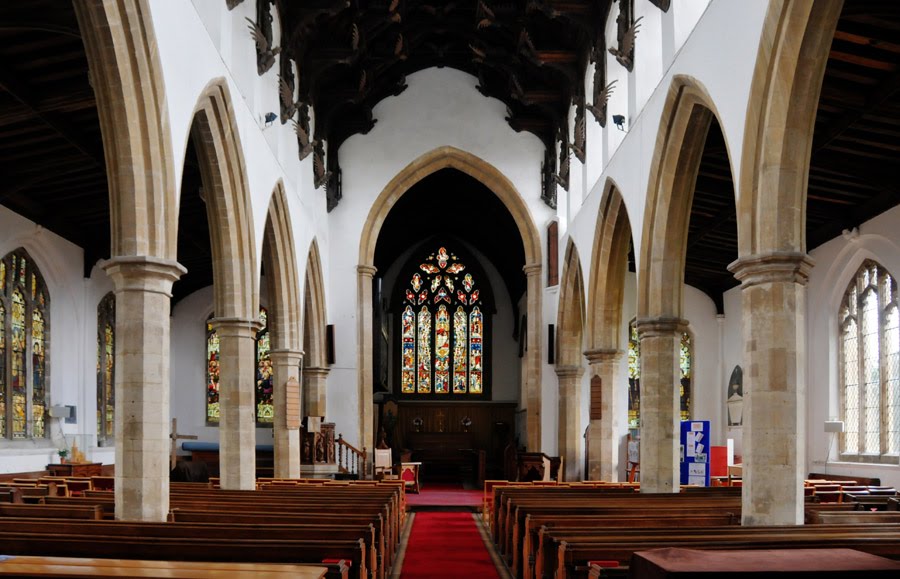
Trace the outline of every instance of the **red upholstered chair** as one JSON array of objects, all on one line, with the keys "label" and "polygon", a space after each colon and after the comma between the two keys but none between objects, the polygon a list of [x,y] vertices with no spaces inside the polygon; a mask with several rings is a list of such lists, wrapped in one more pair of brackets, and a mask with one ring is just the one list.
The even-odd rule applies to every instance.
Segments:
[{"label": "red upholstered chair", "polygon": [[403,462],[400,466],[400,479],[404,481],[407,491],[418,493],[420,492],[419,477],[419,468],[422,463],[416,462]]}]

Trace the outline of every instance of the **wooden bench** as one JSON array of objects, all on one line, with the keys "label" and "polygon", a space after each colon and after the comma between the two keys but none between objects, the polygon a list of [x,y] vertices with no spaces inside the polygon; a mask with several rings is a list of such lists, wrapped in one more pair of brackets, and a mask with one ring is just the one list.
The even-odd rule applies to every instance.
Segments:
[{"label": "wooden bench", "polygon": [[152,577],[191,578],[253,575],[255,577],[277,579],[320,579],[326,576],[328,568],[323,566],[272,564],[165,561],[54,557],[18,556],[0,561],[0,576],[31,577],[104,577],[133,578]]},{"label": "wooden bench", "polygon": [[103,520],[103,509],[98,505],[56,505],[34,504],[0,504],[0,517],[50,518],[96,520]]}]

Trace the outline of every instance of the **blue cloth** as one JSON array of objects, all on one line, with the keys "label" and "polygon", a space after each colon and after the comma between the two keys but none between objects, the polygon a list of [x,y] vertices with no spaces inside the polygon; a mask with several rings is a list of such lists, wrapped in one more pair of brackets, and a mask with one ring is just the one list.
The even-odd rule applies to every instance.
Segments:
[{"label": "blue cloth", "polygon": [[[216,452],[220,451],[219,442],[190,441],[186,441],[182,443],[182,449],[185,451],[195,451]],[[256,451],[270,452],[274,452],[274,446],[271,444],[256,444]]]}]

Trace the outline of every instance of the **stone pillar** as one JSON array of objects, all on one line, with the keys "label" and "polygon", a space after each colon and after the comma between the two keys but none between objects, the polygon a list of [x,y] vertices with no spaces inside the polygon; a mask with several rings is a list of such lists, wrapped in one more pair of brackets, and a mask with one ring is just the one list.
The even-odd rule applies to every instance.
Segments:
[{"label": "stone pillar", "polygon": [[[618,481],[620,437],[620,421],[617,411],[625,382],[620,382],[620,367],[622,351],[615,349],[597,349],[584,352],[590,364],[591,380],[600,379],[600,408],[601,418],[590,420],[588,467],[589,471],[584,477],[589,480]],[[597,395],[592,386],[591,396]],[[589,405],[594,406],[593,399]]]},{"label": "stone pillar", "polygon": [[541,415],[542,371],[541,364],[542,322],[541,317],[543,293],[542,288],[542,267],[540,263],[528,264],[523,267],[527,280],[527,333],[526,372],[522,378],[524,390],[521,394],[521,406],[526,409],[526,447],[529,452],[536,452],[541,451]]},{"label": "stone pillar", "polygon": [[170,305],[172,284],[186,272],[185,268],[174,261],[145,256],[111,258],[102,266],[115,284],[116,301],[115,422],[116,441],[115,484],[115,515],[118,520],[165,521],[169,508],[170,349]]},{"label": "stone pillar", "polygon": [[636,324],[640,339],[641,356],[640,401],[640,449],[641,493],[677,493],[680,489],[680,345],[681,337],[687,326],[685,321],[675,318],[655,318],[651,319],[638,319]]},{"label": "stone pillar", "polygon": [[[274,449],[274,475],[278,478],[300,478],[300,434],[299,425],[301,392],[288,392],[287,383],[292,379],[300,380],[300,367],[304,353],[294,350],[280,349],[269,352],[273,368],[273,382],[274,388],[273,397],[275,414],[273,427]],[[288,408],[297,408],[296,424],[288,424]]]},{"label": "stone pillar", "polygon": [[373,456],[374,443],[373,400],[373,384],[374,380],[373,355],[373,299],[372,288],[373,278],[377,270],[373,265],[358,265],[357,270],[358,294],[358,324],[357,349],[359,422],[359,431],[358,444],[360,449],[364,448]]},{"label": "stone pillar", "polygon": [[303,398],[306,403],[303,409],[304,416],[317,416],[326,417],[326,389],[327,377],[331,368],[323,367],[305,367],[303,373],[303,379],[304,393]]},{"label": "stone pillar", "polygon": [[220,468],[221,488],[231,490],[251,490],[255,488],[256,438],[256,414],[255,395],[256,373],[255,339],[261,325],[258,319],[226,318],[213,318],[210,323],[218,333],[220,344],[220,379],[219,383],[220,411],[219,433],[220,437]]},{"label": "stone pillar", "polygon": [[556,371],[558,378],[559,399],[558,450],[560,456],[564,458],[565,480],[569,481],[578,479],[578,473],[581,462],[581,454],[579,450],[579,442],[581,435],[580,419],[581,415],[581,382],[584,372],[584,368],[580,366],[557,366]]},{"label": "stone pillar", "polygon": [[728,267],[742,283],[742,314],[744,353],[743,470],[743,491],[742,524],[751,526],[804,524],[804,498],[802,489],[806,462],[804,443],[806,400],[806,287],[813,260],[800,252],[757,255],[741,258]]}]

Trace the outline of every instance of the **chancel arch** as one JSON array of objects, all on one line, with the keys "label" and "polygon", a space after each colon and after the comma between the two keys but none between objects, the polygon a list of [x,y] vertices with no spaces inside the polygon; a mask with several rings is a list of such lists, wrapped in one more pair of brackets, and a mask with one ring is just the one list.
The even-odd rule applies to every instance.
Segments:
[{"label": "chancel arch", "polygon": [[540,450],[541,398],[540,380],[541,354],[541,299],[542,275],[541,238],[525,202],[507,177],[482,159],[454,147],[445,146],[426,153],[411,163],[392,179],[374,202],[364,225],[360,243],[358,266],[357,310],[358,378],[359,391],[360,439],[367,448],[371,448],[374,441],[372,409],[372,385],[374,381],[373,350],[373,306],[372,281],[376,273],[375,254],[382,225],[394,206],[408,190],[423,179],[443,169],[452,169],[465,174],[479,182],[495,195],[513,218],[518,231],[524,257],[523,267],[527,280],[527,338],[529,346],[526,356],[526,370],[522,377],[520,404],[527,412],[527,440],[523,441],[529,449]]},{"label": "chancel arch", "polygon": [[585,312],[584,283],[578,250],[573,241],[569,240],[564,260],[564,267],[561,282],[557,320],[558,326],[556,372],[558,379],[559,412],[558,431],[558,450],[560,457],[564,457],[564,467],[566,471],[566,480],[578,480],[580,476],[582,431],[581,427],[582,389],[582,378],[584,374]]},{"label": "chancel arch", "polygon": [[597,218],[592,254],[588,292],[587,338],[588,348],[585,353],[590,365],[592,408],[597,407],[590,421],[588,435],[588,472],[584,474],[587,479],[617,481],[619,476],[619,441],[624,431],[622,419],[618,414],[624,394],[621,385],[624,381],[620,369],[623,350],[621,339],[624,321],[622,312],[625,295],[625,277],[629,269],[629,254],[633,245],[630,222],[624,200],[615,183],[608,179]]},{"label": "chancel arch", "polygon": [[[300,438],[299,434],[300,402],[299,380],[303,353],[300,323],[301,303],[299,295],[300,283],[290,212],[283,185],[279,182],[271,197],[263,239],[262,260],[268,294],[267,322],[269,327],[272,395],[274,408],[273,427],[275,462],[275,476],[282,478],[296,478],[300,476]],[[260,384],[262,369],[257,368],[256,384]]]},{"label": "chancel arch", "polygon": [[315,239],[310,243],[307,259],[303,309],[303,344],[304,358],[303,381],[303,415],[326,417],[326,381],[329,371],[326,336],[327,324],[324,282],[321,259],[318,243]]}]

